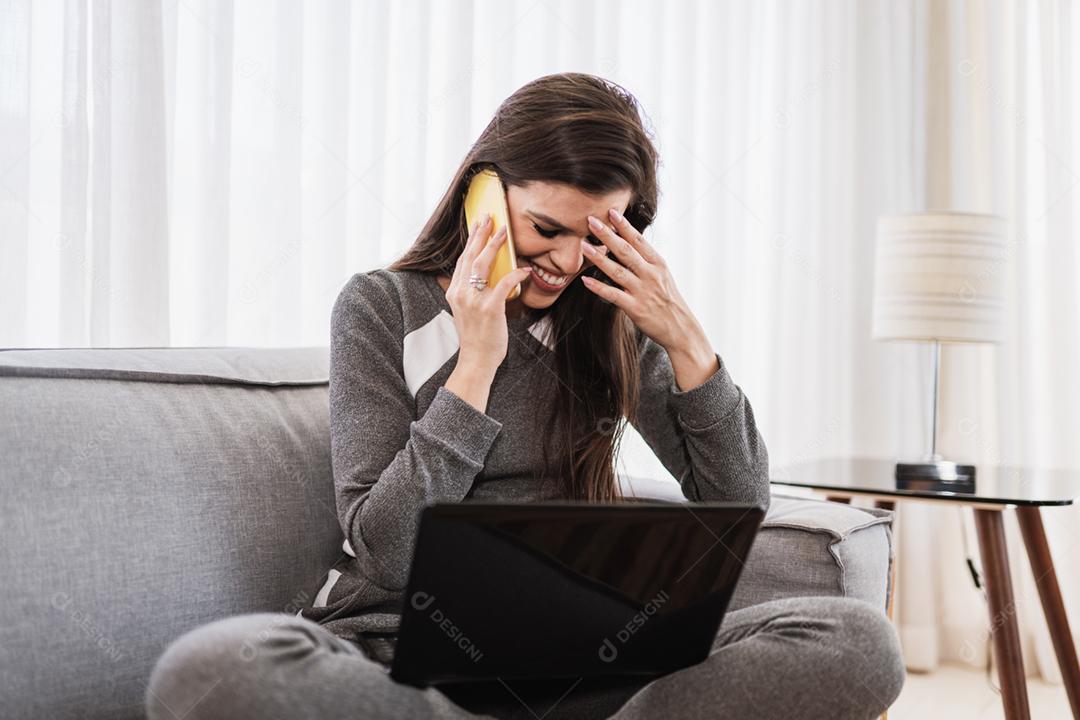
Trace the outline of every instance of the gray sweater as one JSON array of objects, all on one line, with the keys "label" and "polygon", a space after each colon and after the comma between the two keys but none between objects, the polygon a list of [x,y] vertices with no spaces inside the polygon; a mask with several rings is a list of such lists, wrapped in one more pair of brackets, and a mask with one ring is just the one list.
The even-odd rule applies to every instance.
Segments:
[{"label": "gray sweater", "polygon": [[[508,321],[508,355],[495,374],[486,411],[480,411],[442,386],[456,365],[458,342],[450,306],[434,274],[379,269],[353,275],[340,292],[332,311],[329,392],[332,462],[338,514],[345,538],[341,556],[323,578],[311,602],[298,613],[342,637],[358,642],[380,661],[390,663],[420,510],[427,503],[477,500],[517,502],[558,498],[557,482],[537,476],[543,465],[542,439],[556,397],[553,361],[546,317],[536,321],[526,316]],[[769,507],[768,455],[748,400],[720,360],[720,369],[700,386],[679,392],[667,351],[646,337],[642,343],[639,433],[692,500],[752,502]]]}]

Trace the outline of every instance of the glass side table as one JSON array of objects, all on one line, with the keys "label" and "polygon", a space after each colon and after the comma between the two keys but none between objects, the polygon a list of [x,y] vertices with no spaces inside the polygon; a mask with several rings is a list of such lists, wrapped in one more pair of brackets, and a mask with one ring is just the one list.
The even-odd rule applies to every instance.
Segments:
[{"label": "glass side table", "polygon": [[772,484],[802,487],[824,492],[830,500],[849,503],[852,497],[871,498],[879,508],[893,509],[902,501],[960,504],[973,508],[991,621],[991,634],[1006,719],[1030,718],[1029,703],[1007,554],[1002,511],[1014,506],[1074,719],[1080,720],[1080,668],[1040,512],[1043,507],[1071,505],[1080,495],[1080,471],[1057,470],[1006,466],[996,467],[977,466],[974,492],[969,493],[896,488],[894,460],[858,457],[854,458],[829,458],[781,467],[771,473]]}]

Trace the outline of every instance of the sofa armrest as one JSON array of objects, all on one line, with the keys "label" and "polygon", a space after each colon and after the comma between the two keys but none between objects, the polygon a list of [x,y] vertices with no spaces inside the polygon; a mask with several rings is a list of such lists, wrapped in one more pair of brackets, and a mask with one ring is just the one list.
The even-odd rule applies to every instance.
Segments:
[{"label": "sofa armrest", "polygon": [[[733,610],[776,599],[795,596],[843,596],[860,598],[885,611],[892,592],[891,573],[893,559],[892,510],[859,507],[828,501],[773,493],[768,511],[748,556],[729,608]],[[640,500],[687,502],[676,482],[637,477],[621,477],[621,484]]]},{"label": "sofa armrest", "polygon": [[748,557],[730,606],[734,609],[790,596],[843,596],[860,598],[885,611],[891,593],[892,535],[892,512],[884,509],[855,507],[835,502],[774,494],[768,512]]}]

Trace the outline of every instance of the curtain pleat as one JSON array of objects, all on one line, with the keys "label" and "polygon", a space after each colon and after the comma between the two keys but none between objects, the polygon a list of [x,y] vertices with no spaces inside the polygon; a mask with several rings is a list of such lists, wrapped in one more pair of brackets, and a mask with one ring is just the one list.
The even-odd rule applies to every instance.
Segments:
[{"label": "curtain pleat", "polygon": [[59,116],[61,130],[61,155],[59,169],[61,190],[58,244],[62,251],[58,258],[59,296],[58,320],[60,337],[73,338],[80,345],[88,340],[86,319],[88,277],[86,271],[90,248],[88,235],[89,165],[89,130],[87,112],[87,100],[90,90],[88,74],[87,34],[88,12],[86,4],[75,0],[64,2],[62,104]]}]

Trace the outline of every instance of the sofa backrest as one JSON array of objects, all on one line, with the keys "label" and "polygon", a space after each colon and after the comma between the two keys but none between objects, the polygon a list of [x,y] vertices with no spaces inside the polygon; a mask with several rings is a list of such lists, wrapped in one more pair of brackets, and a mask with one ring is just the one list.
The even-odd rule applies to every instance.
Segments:
[{"label": "sofa backrest", "polygon": [[342,537],[336,514],[330,460],[327,389],[328,348],[159,348],[151,349],[0,350],[0,717],[141,717],[145,683],[156,658],[169,642],[196,625],[239,612],[295,611],[310,599],[318,581],[341,551]]}]

